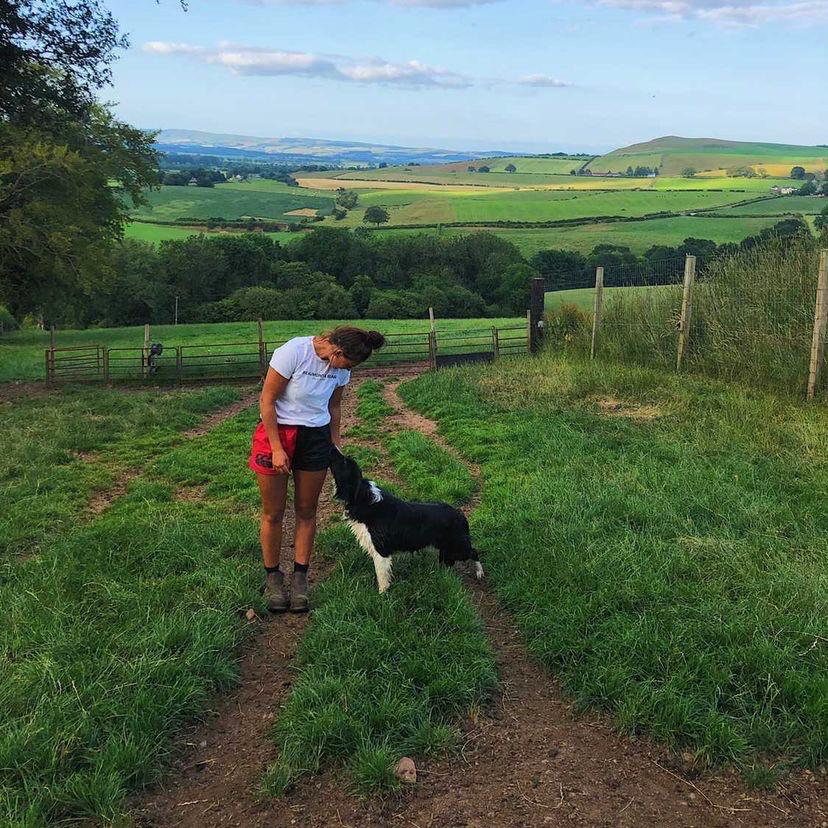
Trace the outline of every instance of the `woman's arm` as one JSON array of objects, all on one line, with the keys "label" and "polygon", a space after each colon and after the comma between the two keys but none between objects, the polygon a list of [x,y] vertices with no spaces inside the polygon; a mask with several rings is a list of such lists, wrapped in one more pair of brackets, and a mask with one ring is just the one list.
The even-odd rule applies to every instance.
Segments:
[{"label": "woman's arm", "polygon": [[278,425],[275,407],[275,402],[284,392],[287,387],[289,380],[269,366],[260,397],[260,415],[273,452],[273,469],[286,474],[290,471],[288,458],[281,445],[278,430]]},{"label": "woman's arm", "polygon": [[329,409],[331,416],[331,421],[330,425],[332,442],[339,448],[341,444],[340,426],[341,420],[341,402],[344,390],[344,386],[339,386],[334,391],[329,402]]}]

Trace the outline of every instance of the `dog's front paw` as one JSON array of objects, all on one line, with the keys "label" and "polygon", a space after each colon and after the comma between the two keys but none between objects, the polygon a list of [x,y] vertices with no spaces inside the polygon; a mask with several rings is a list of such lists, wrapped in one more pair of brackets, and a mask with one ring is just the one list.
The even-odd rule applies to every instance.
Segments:
[{"label": "dog's front paw", "polygon": [[484,570],[482,565],[478,560],[474,564],[474,573],[477,580],[482,580],[484,577]]}]

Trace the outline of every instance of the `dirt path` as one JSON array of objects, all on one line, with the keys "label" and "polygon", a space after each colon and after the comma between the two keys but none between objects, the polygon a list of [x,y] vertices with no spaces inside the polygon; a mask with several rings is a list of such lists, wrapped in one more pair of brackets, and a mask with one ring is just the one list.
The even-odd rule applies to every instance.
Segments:
[{"label": "dirt path", "polygon": [[[772,795],[750,792],[733,775],[699,776],[688,758],[675,757],[648,739],[618,735],[605,716],[578,714],[555,680],[530,657],[510,615],[499,606],[488,586],[466,581],[497,657],[504,692],[492,707],[466,723],[460,754],[420,767],[420,784],[400,797],[383,802],[357,800],[347,794],[337,768],[302,781],[287,798],[257,802],[253,791],[275,751],[266,731],[292,684],[291,660],[306,620],[302,617],[267,621],[242,664],[242,682],[238,691],[220,704],[214,717],[189,733],[184,741],[193,745],[165,789],[143,798],[134,814],[140,826],[305,826],[313,828],[332,826],[418,826],[632,826],[801,826],[828,828],[828,781],[824,774],[801,773]],[[436,424],[407,409],[390,382],[384,396],[396,411],[390,422],[391,430],[416,428],[459,456],[438,434]],[[343,413],[347,428],[353,408]]]}]

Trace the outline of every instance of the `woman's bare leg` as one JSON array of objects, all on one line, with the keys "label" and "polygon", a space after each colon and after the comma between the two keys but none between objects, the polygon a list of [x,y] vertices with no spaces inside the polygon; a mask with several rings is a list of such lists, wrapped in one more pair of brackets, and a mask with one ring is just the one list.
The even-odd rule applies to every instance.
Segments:
[{"label": "woman's bare leg", "polygon": [[280,555],[282,539],[282,522],[286,505],[288,481],[288,475],[280,475],[272,476],[257,474],[257,478],[262,502],[262,512],[260,526],[260,538],[264,567],[269,568],[277,567],[280,562]]},{"label": "woman's bare leg", "polygon": [[327,469],[320,471],[312,471],[294,470],[295,499],[295,562],[303,565],[309,565],[316,530],[318,501],[327,473]]}]

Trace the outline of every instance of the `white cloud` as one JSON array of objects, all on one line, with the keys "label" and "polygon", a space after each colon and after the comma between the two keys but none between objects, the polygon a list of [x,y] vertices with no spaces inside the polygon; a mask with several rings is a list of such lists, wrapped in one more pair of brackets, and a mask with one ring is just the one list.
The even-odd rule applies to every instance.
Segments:
[{"label": "white cloud", "polygon": [[[490,4],[495,2],[499,2],[503,0],[375,0],[375,2],[384,2],[389,5],[408,7],[455,8],[471,7]],[[350,0],[241,0],[245,3],[256,5],[297,5],[316,6],[343,5]]]},{"label": "white cloud", "polygon": [[151,42],[143,46],[144,51],[156,54],[193,56],[207,63],[221,65],[239,75],[252,76],[274,76],[287,75],[329,78],[347,82],[415,87],[438,87],[457,88],[470,86],[475,81],[467,76],[412,60],[399,63],[371,57],[358,58],[252,47],[223,43],[213,50],[181,43]]},{"label": "white cloud", "polygon": [[520,78],[517,83],[528,86],[551,88],[566,88],[572,86],[571,83],[543,74],[531,74]]},{"label": "white cloud", "polygon": [[695,19],[724,25],[758,25],[766,23],[801,22],[828,22],[828,0],[768,0],[758,3],[753,0],[731,0],[727,3],[720,0],[597,0],[600,5],[653,13],[665,19]]}]

